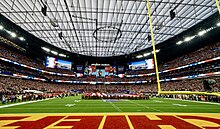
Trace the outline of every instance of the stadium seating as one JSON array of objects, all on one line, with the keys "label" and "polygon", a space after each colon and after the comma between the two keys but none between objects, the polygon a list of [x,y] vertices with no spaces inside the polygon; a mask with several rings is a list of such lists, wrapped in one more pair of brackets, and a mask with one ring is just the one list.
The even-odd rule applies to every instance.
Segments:
[{"label": "stadium seating", "polygon": [[[58,75],[52,75],[47,73],[43,73],[35,70],[12,64],[1,60],[0,63],[0,72],[9,74],[10,77],[6,77],[0,76],[0,93],[9,96],[18,94],[23,93],[24,90],[32,90],[43,91],[48,93],[52,93],[56,94],[63,93],[69,94],[71,90],[90,93],[93,92],[121,93],[127,92],[134,93],[142,93],[157,94],[157,86],[155,74],[147,76],[126,77],[122,78],[117,77],[111,78],[102,78],[82,77],[82,78],[62,76]],[[197,62],[202,61],[220,56],[219,47],[220,49],[220,43],[216,43],[205,47],[198,50],[194,52],[180,57],[174,60],[159,65],[159,71],[170,69],[189,64]],[[185,68],[173,70],[165,73],[160,73],[160,79],[164,80],[172,78],[177,78],[187,76],[192,76],[200,74],[204,74],[208,73],[219,72],[219,60],[216,60],[202,64]],[[43,65],[43,61],[36,61],[17,52],[11,50],[0,45],[0,57],[2,57],[13,61],[33,67],[49,71],[50,72],[55,72],[69,74],[73,74],[73,71],[47,68]],[[186,79],[174,81],[167,81],[161,82],[161,87],[162,91],[205,91],[203,83],[204,78],[196,78],[192,79]],[[141,84],[128,84],[130,83],[122,84],[114,84],[108,85],[102,84],[98,85],[88,84],[79,84],[57,83],[53,80],[76,81],[99,82],[126,82],[147,81],[147,83]],[[220,92],[220,76],[213,76],[207,78],[214,79],[217,83],[213,84],[211,92]],[[14,74],[18,74],[27,76],[31,76],[45,79],[45,81],[38,81],[11,77]],[[154,70],[143,70],[141,71],[127,71],[126,75],[134,75],[150,73],[154,73]]]}]

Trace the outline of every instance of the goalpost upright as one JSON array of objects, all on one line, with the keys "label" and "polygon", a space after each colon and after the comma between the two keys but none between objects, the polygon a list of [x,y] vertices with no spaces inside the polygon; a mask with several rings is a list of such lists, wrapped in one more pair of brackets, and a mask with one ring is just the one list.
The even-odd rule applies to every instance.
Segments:
[{"label": "goalpost upright", "polygon": [[[150,1],[148,0],[146,0],[147,4],[148,15],[150,24],[151,37],[152,41],[153,52],[155,65],[156,75],[158,87],[158,94],[162,94],[160,93],[165,94],[195,94],[210,95],[220,96],[220,93],[215,93],[199,92],[185,92],[179,91],[181,92],[175,91],[161,91],[160,81],[159,76],[158,67],[156,54],[155,43],[153,29],[152,21],[152,17],[150,11]],[[215,0],[217,8],[219,12],[220,15],[220,7],[218,3],[220,2],[217,0]]]},{"label": "goalpost upright", "polygon": [[151,37],[152,41],[153,52],[155,65],[156,73],[157,82],[158,86],[158,94],[160,94],[161,90],[159,77],[158,68],[157,62],[156,51],[155,46],[154,35],[153,30],[152,19],[150,11],[150,4],[149,0],[147,0],[148,15],[150,24]]},{"label": "goalpost upright", "polygon": [[220,8],[219,1],[217,0],[215,0],[217,8],[219,12],[220,15]]}]

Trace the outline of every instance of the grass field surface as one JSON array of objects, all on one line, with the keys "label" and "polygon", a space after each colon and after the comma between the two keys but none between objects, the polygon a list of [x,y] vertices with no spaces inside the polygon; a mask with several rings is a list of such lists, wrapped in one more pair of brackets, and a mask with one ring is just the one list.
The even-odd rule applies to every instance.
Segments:
[{"label": "grass field surface", "polygon": [[[71,97],[67,97],[62,99],[58,98],[42,101],[31,103],[24,104],[8,107],[0,108],[0,112],[1,114],[20,113],[106,113],[112,113],[139,112],[145,112],[168,113],[220,113],[220,104],[218,103],[202,103],[191,101],[186,101],[170,99],[156,98],[152,98],[149,100],[82,100],[80,96],[73,96]],[[0,105],[0,107],[2,106],[4,105]],[[11,104],[6,104],[9,105]]]}]

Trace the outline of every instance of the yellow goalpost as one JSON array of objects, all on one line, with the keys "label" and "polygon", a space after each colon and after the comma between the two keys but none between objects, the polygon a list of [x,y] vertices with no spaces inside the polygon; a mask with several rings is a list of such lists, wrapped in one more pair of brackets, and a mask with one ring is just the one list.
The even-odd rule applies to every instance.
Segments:
[{"label": "yellow goalpost", "polygon": [[[155,65],[156,75],[158,87],[158,94],[194,94],[205,95],[209,95],[220,96],[220,93],[214,92],[210,93],[212,92],[198,92],[182,91],[161,91],[160,81],[159,76],[158,67],[156,54],[155,43],[153,29],[152,19],[150,11],[150,4],[149,0],[147,0],[148,16],[149,16],[150,28],[152,43],[154,58]],[[218,0],[216,0],[216,4],[220,15],[220,7],[218,3]]]},{"label": "yellow goalpost", "polygon": [[183,94],[187,95],[185,94],[189,95],[192,94],[190,95],[194,94],[195,96],[195,94],[200,95],[207,95],[216,96],[220,96],[220,93],[214,92],[197,92],[191,91],[193,92],[187,91],[161,91],[160,94]]},{"label": "yellow goalpost", "polygon": [[215,0],[217,8],[219,12],[220,15],[220,10],[219,1],[217,0]]},{"label": "yellow goalpost", "polygon": [[150,4],[149,0],[147,0],[148,15],[149,16],[150,26],[151,35],[152,43],[154,58],[156,73],[156,75],[158,87],[158,94],[160,94],[161,90],[159,76],[158,69],[157,60],[155,46],[154,35],[153,30],[152,19],[150,11]]}]

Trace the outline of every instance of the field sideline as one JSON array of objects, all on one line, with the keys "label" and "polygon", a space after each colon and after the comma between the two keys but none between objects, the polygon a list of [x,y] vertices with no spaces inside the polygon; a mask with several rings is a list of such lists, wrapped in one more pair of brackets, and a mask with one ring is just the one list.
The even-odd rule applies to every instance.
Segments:
[{"label": "field sideline", "polygon": [[70,129],[141,129],[202,129],[207,128],[220,129],[220,103],[205,103],[189,101],[176,100],[172,99],[152,98],[148,100],[81,100],[80,96],[76,96],[74,97],[58,98],[41,101],[34,101],[30,103],[24,103],[24,102],[12,104],[0,105],[0,106],[10,106],[0,108],[0,128],[3,129]]},{"label": "field sideline", "polygon": [[156,98],[152,98],[149,100],[93,100],[81,100],[80,96],[73,96],[71,97],[67,97],[62,99],[58,98],[53,99],[49,100],[30,103],[19,105],[8,107],[1,108],[0,111],[1,114],[26,113],[117,113],[136,112],[134,113],[143,112],[148,113],[152,112],[159,113],[220,113],[220,104],[218,103],[202,103],[190,101],[186,101],[169,99]]}]

